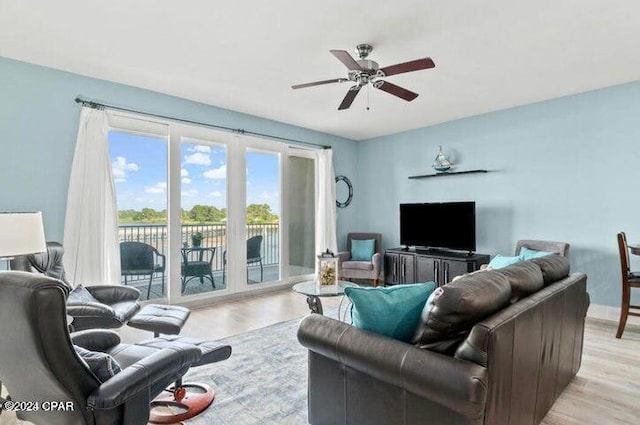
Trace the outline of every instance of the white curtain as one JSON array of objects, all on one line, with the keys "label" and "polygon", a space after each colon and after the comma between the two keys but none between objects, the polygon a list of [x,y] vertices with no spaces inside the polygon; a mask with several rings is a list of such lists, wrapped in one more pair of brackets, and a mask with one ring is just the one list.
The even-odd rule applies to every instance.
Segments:
[{"label": "white curtain", "polygon": [[108,148],[108,118],[105,110],[82,108],[68,192],[64,234],[64,264],[70,282],[74,285],[107,285],[120,283],[120,260],[118,238],[117,213],[115,190]]},{"label": "white curtain", "polygon": [[316,215],[316,253],[324,252],[327,248],[337,255],[336,216],[336,200],[335,177],[332,155],[333,153],[331,149],[325,149],[317,152],[318,186],[318,199]]}]

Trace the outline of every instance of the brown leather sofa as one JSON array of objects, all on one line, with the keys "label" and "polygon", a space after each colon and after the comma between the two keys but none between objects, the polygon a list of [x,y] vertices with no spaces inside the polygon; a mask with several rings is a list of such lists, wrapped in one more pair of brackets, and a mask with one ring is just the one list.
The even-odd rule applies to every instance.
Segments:
[{"label": "brown leather sofa", "polygon": [[[508,280],[514,292],[506,297],[512,301],[493,314],[470,326],[453,355],[445,355],[350,326],[345,323],[315,314],[304,319],[299,327],[298,339],[309,351],[309,423],[315,425],[364,425],[429,424],[464,425],[472,424],[501,425],[538,424],[578,371],[581,361],[585,317],[589,302],[586,286],[586,275],[579,273],[569,274],[569,260],[556,255],[529,261],[497,271],[487,271],[466,277],[463,283]],[[516,289],[536,287],[535,292],[518,299]]]}]

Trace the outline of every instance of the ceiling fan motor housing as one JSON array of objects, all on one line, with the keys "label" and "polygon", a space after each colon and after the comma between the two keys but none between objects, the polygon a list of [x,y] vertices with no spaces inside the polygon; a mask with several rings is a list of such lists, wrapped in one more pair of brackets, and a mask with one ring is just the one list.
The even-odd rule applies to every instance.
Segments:
[{"label": "ceiling fan motor housing", "polygon": [[356,46],[356,52],[357,52],[360,59],[364,59],[370,54],[373,49],[373,46],[369,44],[364,43]]}]

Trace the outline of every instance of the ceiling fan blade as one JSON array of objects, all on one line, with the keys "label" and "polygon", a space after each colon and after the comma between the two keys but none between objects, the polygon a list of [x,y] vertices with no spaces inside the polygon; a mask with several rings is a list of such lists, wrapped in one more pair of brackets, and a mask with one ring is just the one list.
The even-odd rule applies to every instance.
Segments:
[{"label": "ceiling fan blade", "polygon": [[353,70],[362,71],[362,68],[356,61],[347,51],[341,50],[330,50],[330,54],[331,53],[346,66],[349,70]]},{"label": "ceiling fan blade", "polygon": [[435,64],[431,58],[425,58],[421,59],[384,67],[379,70],[384,76],[389,76],[409,72],[426,69],[434,68]]},{"label": "ceiling fan blade", "polygon": [[295,85],[292,86],[292,89],[297,89],[327,84],[334,83],[341,83],[349,80],[345,78],[336,78],[338,79],[325,80],[308,83],[301,84]]},{"label": "ceiling fan blade", "polygon": [[418,97],[418,94],[401,87],[392,83],[385,81],[378,80],[372,85],[376,88],[401,98],[407,101],[411,101]]},{"label": "ceiling fan blade", "polygon": [[348,109],[351,105],[359,92],[361,88],[361,86],[359,85],[355,85],[350,88],[342,102],[337,110],[341,110]]}]

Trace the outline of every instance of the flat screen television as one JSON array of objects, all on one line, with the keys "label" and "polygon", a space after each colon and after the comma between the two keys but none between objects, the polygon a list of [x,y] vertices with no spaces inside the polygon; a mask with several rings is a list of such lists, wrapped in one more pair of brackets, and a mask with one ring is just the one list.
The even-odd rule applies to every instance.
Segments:
[{"label": "flat screen television", "polygon": [[447,202],[445,203],[422,203],[400,204],[400,237],[401,245],[432,248],[441,248],[454,250],[475,251],[476,247],[475,202]]}]

